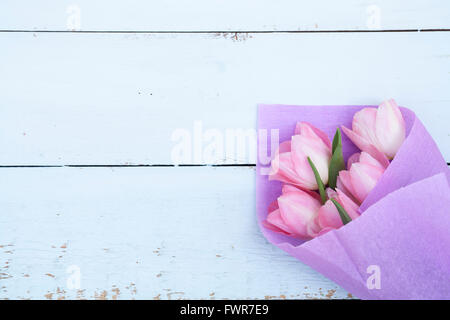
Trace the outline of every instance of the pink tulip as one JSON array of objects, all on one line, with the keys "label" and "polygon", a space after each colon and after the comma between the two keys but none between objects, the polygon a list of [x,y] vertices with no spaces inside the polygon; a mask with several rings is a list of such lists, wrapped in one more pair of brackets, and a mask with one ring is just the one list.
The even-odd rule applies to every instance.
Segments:
[{"label": "pink tulip", "polygon": [[342,125],[342,129],[349,139],[361,150],[370,154],[385,166],[387,166],[387,160],[383,159],[385,156],[390,159],[394,157],[405,139],[405,123],[399,108],[394,100],[391,99],[382,103],[378,108],[365,108],[356,113],[353,118],[352,126],[351,130]]},{"label": "pink tulip", "polygon": [[271,171],[269,174],[269,180],[277,180],[309,190],[317,190],[318,186],[313,172],[307,159],[309,157],[315,165],[324,184],[328,183],[328,169],[331,158],[331,143],[326,134],[310,124],[303,122],[299,122],[295,130],[295,134],[290,141],[284,142],[280,145],[279,149],[271,163]]},{"label": "pink tulip", "polygon": [[282,189],[282,194],[269,208],[269,213],[264,224],[270,230],[286,235],[305,240],[313,238],[321,231],[317,221],[318,212],[321,206],[320,198],[316,193],[301,190],[293,186],[288,185],[284,185]]},{"label": "pink tulip", "polygon": [[353,197],[358,203],[362,203],[370,192],[373,189],[385,170],[384,165],[367,153],[365,151],[360,154],[356,154],[350,157],[348,170],[340,171],[337,182],[337,188],[346,193],[349,197]]},{"label": "pink tulip", "polygon": [[[318,215],[318,221],[319,225],[322,229],[320,235],[326,232],[343,226],[343,223],[341,218],[336,207],[332,201],[328,200],[319,210]],[[337,200],[348,214],[351,219],[353,220],[359,217],[358,209],[359,207],[354,201],[343,192],[337,188],[336,191],[328,188],[327,190],[328,198]]]}]

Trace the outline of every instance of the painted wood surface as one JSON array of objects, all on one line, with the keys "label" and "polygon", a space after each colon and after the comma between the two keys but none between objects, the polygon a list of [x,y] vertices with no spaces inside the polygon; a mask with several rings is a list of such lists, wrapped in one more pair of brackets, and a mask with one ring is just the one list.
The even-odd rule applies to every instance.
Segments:
[{"label": "painted wood surface", "polygon": [[[171,167],[177,132],[188,132],[194,138],[199,125],[204,135],[217,133],[225,138],[227,130],[241,129],[250,136],[256,127],[256,106],[257,102],[293,104],[376,104],[389,97],[414,110],[428,128],[446,158],[450,162],[448,119],[450,114],[450,31],[450,3],[444,0],[420,1],[293,1],[223,1],[217,0],[177,1],[46,1],[2,0],[0,4],[0,115],[0,191],[0,299],[235,299],[352,298],[349,294],[316,272],[267,243],[256,227],[252,139],[244,153],[190,159],[187,164],[227,164],[231,167]],[[16,166],[59,166],[52,168],[25,168]],[[202,140],[200,148],[202,152],[209,142]],[[384,30],[390,32],[355,32]]]},{"label": "painted wood surface", "polygon": [[[215,168],[197,167],[186,168],[0,168],[2,180],[0,204],[2,211],[0,218],[0,298],[18,299],[157,299],[282,298],[349,298],[347,293],[313,270],[271,245],[264,239],[255,222],[254,167],[229,167]],[[72,279],[80,274],[80,289]]]},{"label": "painted wood surface", "polygon": [[[172,151],[177,142],[176,129],[186,129],[194,138],[194,121],[200,121],[201,130],[218,129],[225,139],[226,129],[256,130],[256,106],[257,102],[295,104],[377,104],[388,97],[394,97],[398,103],[415,111],[438,143],[446,159],[450,161],[450,133],[448,127],[450,102],[450,32],[431,32],[427,33],[249,34],[237,39],[229,34],[206,35],[198,34],[101,34],[1,33],[0,73],[6,76],[0,78],[2,116],[0,120],[0,165],[14,165],[173,164]],[[256,163],[248,147],[245,153],[218,154],[216,158],[190,158],[184,163]]]},{"label": "painted wood surface", "polygon": [[450,3],[446,0],[431,0],[427,1],[415,0],[403,1],[381,0],[348,0],[344,1],[322,0],[311,1],[301,0],[280,0],[276,1],[264,0],[196,0],[190,1],[168,0],[127,0],[61,0],[57,1],[47,0],[1,0],[0,5],[0,30],[56,30],[109,31],[286,31],[360,30],[425,29],[450,28]]}]

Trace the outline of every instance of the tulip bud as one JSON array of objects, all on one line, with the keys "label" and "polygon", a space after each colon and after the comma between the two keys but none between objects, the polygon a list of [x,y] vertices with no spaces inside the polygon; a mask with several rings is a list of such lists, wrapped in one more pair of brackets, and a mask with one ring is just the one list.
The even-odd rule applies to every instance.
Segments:
[{"label": "tulip bud", "polygon": [[[362,203],[370,192],[373,189],[385,170],[385,167],[368,153],[362,151],[357,162],[352,162],[349,170],[341,171],[338,178],[338,188],[347,193],[351,197],[357,200],[357,202]],[[354,155],[350,158],[354,161],[357,159],[358,155]]]},{"label": "tulip bud", "polygon": [[285,185],[282,190],[282,194],[268,211],[270,211],[264,224],[267,228],[276,232],[302,239],[310,239],[316,236],[320,231],[320,227],[317,222],[318,212],[321,206],[320,199],[316,193],[304,191],[291,186]]},{"label": "tulip bud", "polygon": [[[318,216],[318,222],[321,228],[325,229],[329,228],[336,229],[342,226],[343,222],[335,205],[331,200],[329,200],[319,209]],[[359,217],[358,208],[359,208],[357,204],[343,192],[337,188],[335,192],[328,189],[327,190],[328,195],[330,199],[334,199],[343,207],[351,219],[353,220]]]},{"label": "tulip bud", "polygon": [[343,126],[342,128],[344,132],[353,143],[361,150],[370,154],[385,166],[387,166],[385,162],[379,155],[379,153],[390,159],[394,157],[405,139],[405,123],[399,108],[394,100],[391,99],[382,103],[378,108],[365,108],[361,110],[354,115],[351,130]]},{"label": "tulip bud", "polygon": [[308,160],[308,156],[315,165],[323,183],[328,183],[328,169],[331,158],[331,143],[326,134],[308,123],[301,122],[297,124],[295,134],[291,139],[290,143],[282,143],[271,164],[271,171],[269,174],[269,180],[276,180],[295,185],[301,188],[309,190],[317,190],[318,186],[317,182]]}]

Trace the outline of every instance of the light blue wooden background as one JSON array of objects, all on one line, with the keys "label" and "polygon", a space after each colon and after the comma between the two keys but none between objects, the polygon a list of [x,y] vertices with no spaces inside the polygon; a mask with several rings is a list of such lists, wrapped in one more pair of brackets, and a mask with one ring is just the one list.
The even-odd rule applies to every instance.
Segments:
[{"label": "light blue wooden background", "polygon": [[446,159],[450,162],[450,3],[446,1],[331,1],[265,0],[125,1],[87,0],[61,1],[1,0],[0,5],[0,209],[0,299],[86,299],[349,298],[348,293],[316,272],[267,243],[256,227],[254,201],[254,164],[250,156],[221,157],[189,163],[230,166],[171,167],[172,135],[176,129],[193,130],[194,122],[201,121],[204,129],[255,129],[256,103],[317,104],[376,104],[390,96],[416,112],[434,137]]}]

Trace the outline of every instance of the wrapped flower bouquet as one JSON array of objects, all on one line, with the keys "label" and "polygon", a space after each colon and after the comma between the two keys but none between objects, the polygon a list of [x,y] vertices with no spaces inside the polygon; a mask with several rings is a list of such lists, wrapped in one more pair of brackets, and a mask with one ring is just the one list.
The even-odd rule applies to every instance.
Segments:
[{"label": "wrapped flower bouquet", "polygon": [[[422,124],[411,110],[397,106],[394,100],[389,100],[378,106],[308,106],[260,105],[258,111],[258,130],[271,134],[271,144],[259,134],[256,186],[257,190],[257,216],[262,232],[269,241],[326,276],[357,297],[363,299],[450,299],[450,171],[437,146]],[[260,161],[266,157],[271,161]]]}]

